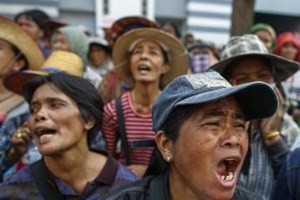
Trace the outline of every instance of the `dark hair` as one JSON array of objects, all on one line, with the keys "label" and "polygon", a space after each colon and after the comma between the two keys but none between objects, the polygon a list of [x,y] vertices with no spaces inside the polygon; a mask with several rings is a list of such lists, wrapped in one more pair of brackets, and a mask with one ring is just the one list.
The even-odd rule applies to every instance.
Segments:
[{"label": "dark hair", "polygon": [[51,83],[70,98],[76,102],[79,110],[83,119],[86,121],[92,117],[95,119],[95,124],[93,128],[88,132],[88,142],[89,148],[92,142],[99,132],[101,125],[101,118],[103,110],[103,102],[98,92],[92,84],[86,80],[80,77],[75,76],[64,73],[55,73],[47,76],[41,76],[34,78],[27,82],[23,89],[23,95],[27,102],[31,102],[33,95],[37,88],[44,84],[48,84]]},{"label": "dark hair", "polygon": [[[191,105],[189,106],[180,106],[174,109],[167,119],[163,126],[161,130],[165,131],[165,134],[168,139],[175,142],[178,138],[179,136],[179,132],[180,128],[184,122],[188,120],[195,112],[199,106],[200,105]],[[150,175],[157,175],[161,174],[165,172],[169,169],[169,163],[166,162],[163,158],[157,146],[155,146],[147,169],[145,173],[144,177]]]}]

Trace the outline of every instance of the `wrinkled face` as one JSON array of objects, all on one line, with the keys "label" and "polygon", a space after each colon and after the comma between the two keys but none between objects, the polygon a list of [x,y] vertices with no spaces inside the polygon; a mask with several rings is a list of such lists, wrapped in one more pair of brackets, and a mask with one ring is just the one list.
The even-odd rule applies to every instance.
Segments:
[{"label": "wrinkled face", "polygon": [[294,60],[298,51],[297,47],[292,43],[290,42],[288,42],[284,44],[281,50],[281,56],[289,60]]},{"label": "wrinkled face", "polygon": [[140,42],[133,48],[133,49],[131,53],[130,62],[130,69],[132,74],[135,81],[135,82],[152,83],[154,82],[159,83],[160,78],[162,74],[166,73],[168,69],[169,69],[167,64],[165,63],[163,53],[161,48],[156,42],[148,40],[144,40]]},{"label": "wrinkled face", "polygon": [[103,48],[96,44],[92,44],[90,47],[88,55],[89,59],[90,62],[92,66],[99,66],[104,63],[109,56]]},{"label": "wrinkled face", "polygon": [[70,45],[68,41],[64,35],[64,34],[57,32],[54,36],[52,42],[52,46],[53,50],[57,50],[70,51]]},{"label": "wrinkled face", "polygon": [[4,40],[0,39],[0,77],[2,77],[12,70],[12,69],[16,64],[17,61],[15,59],[16,56],[15,53],[12,48],[13,48],[11,44],[8,42]]},{"label": "wrinkled face", "polygon": [[271,71],[270,67],[267,61],[260,58],[254,57],[250,57],[252,58],[246,58],[241,61],[236,65],[235,65],[232,73],[230,79],[231,84],[236,85],[247,83],[255,81],[262,81],[268,83],[274,83],[274,78]]},{"label": "wrinkled face", "polygon": [[271,49],[272,45],[272,38],[270,33],[266,31],[261,31],[263,30],[259,31],[258,31],[255,33],[264,44],[265,45],[267,49]]},{"label": "wrinkled face", "polygon": [[[171,163],[170,182],[171,191],[180,192],[184,192],[187,199],[230,199],[233,195],[240,170],[248,148],[248,137],[246,129],[246,122],[243,117],[239,106],[233,97],[229,97],[220,101],[206,104],[198,108],[190,118],[181,125],[178,139],[174,142],[172,151],[173,159]],[[176,191],[176,186],[181,189]],[[173,193],[172,196],[177,195]]]},{"label": "wrinkled face", "polygon": [[42,85],[35,91],[31,102],[30,103],[30,108],[29,127],[39,150],[42,155],[51,156],[60,154],[71,149],[75,149],[87,144],[87,132],[90,128],[89,123],[84,121],[75,101],[70,98],[63,93],[52,84],[48,83]]},{"label": "wrinkled face", "polygon": [[17,19],[16,23],[20,25],[22,29],[30,35],[33,39],[33,40],[37,42],[42,38],[44,34],[43,30],[39,28],[37,24],[32,20],[24,15],[22,16],[21,16]]}]

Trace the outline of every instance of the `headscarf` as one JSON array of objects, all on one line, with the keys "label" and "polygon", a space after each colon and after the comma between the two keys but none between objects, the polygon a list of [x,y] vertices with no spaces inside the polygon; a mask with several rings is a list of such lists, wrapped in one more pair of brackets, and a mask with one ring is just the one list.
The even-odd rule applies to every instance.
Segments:
[{"label": "headscarf", "polygon": [[75,26],[66,26],[59,28],[57,31],[63,34],[67,40],[70,46],[70,51],[80,56],[84,62],[85,64],[87,60],[88,46],[88,38],[81,29]]},{"label": "headscarf", "polygon": [[254,25],[253,25],[250,30],[250,33],[255,34],[257,33],[255,32],[261,31],[265,31],[269,33],[270,33],[272,40],[272,45],[270,50],[269,48],[270,52],[274,52],[273,51],[276,46],[276,33],[274,29],[271,25],[263,23],[258,23]]},{"label": "headscarf", "polygon": [[283,46],[287,43],[289,42],[296,46],[298,50],[296,55],[294,59],[294,61],[300,61],[300,40],[296,34],[292,32],[285,32],[281,34],[280,34],[277,39],[277,45],[275,50],[274,51],[275,54],[280,55],[281,55],[281,51]]}]

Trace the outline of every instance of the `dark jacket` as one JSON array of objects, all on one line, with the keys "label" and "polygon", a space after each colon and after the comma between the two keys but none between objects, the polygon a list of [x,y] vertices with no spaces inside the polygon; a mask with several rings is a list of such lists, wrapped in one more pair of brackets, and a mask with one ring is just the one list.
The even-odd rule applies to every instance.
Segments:
[{"label": "dark jacket", "polygon": [[104,198],[106,200],[171,200],[168,189],[168,178],[166,174],[164,175],[154,176],[150,176],[146,177],[141,180],[136,182],[113,193],[112,193]]}]

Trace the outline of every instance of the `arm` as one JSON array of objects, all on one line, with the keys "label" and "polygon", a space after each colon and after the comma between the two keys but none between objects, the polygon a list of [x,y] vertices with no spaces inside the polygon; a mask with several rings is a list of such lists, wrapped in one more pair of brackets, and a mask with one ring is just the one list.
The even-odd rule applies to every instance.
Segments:
[{"label": "arm", "polygon": [[117,142],[119,137],[118,130],[118,126],[116,117],[115,100],[113,100],[104,106],[104,110],[102,118],[102,130],[103,136],[107,145],[107,150],[114,158],[116,155],[116,150]]}]

